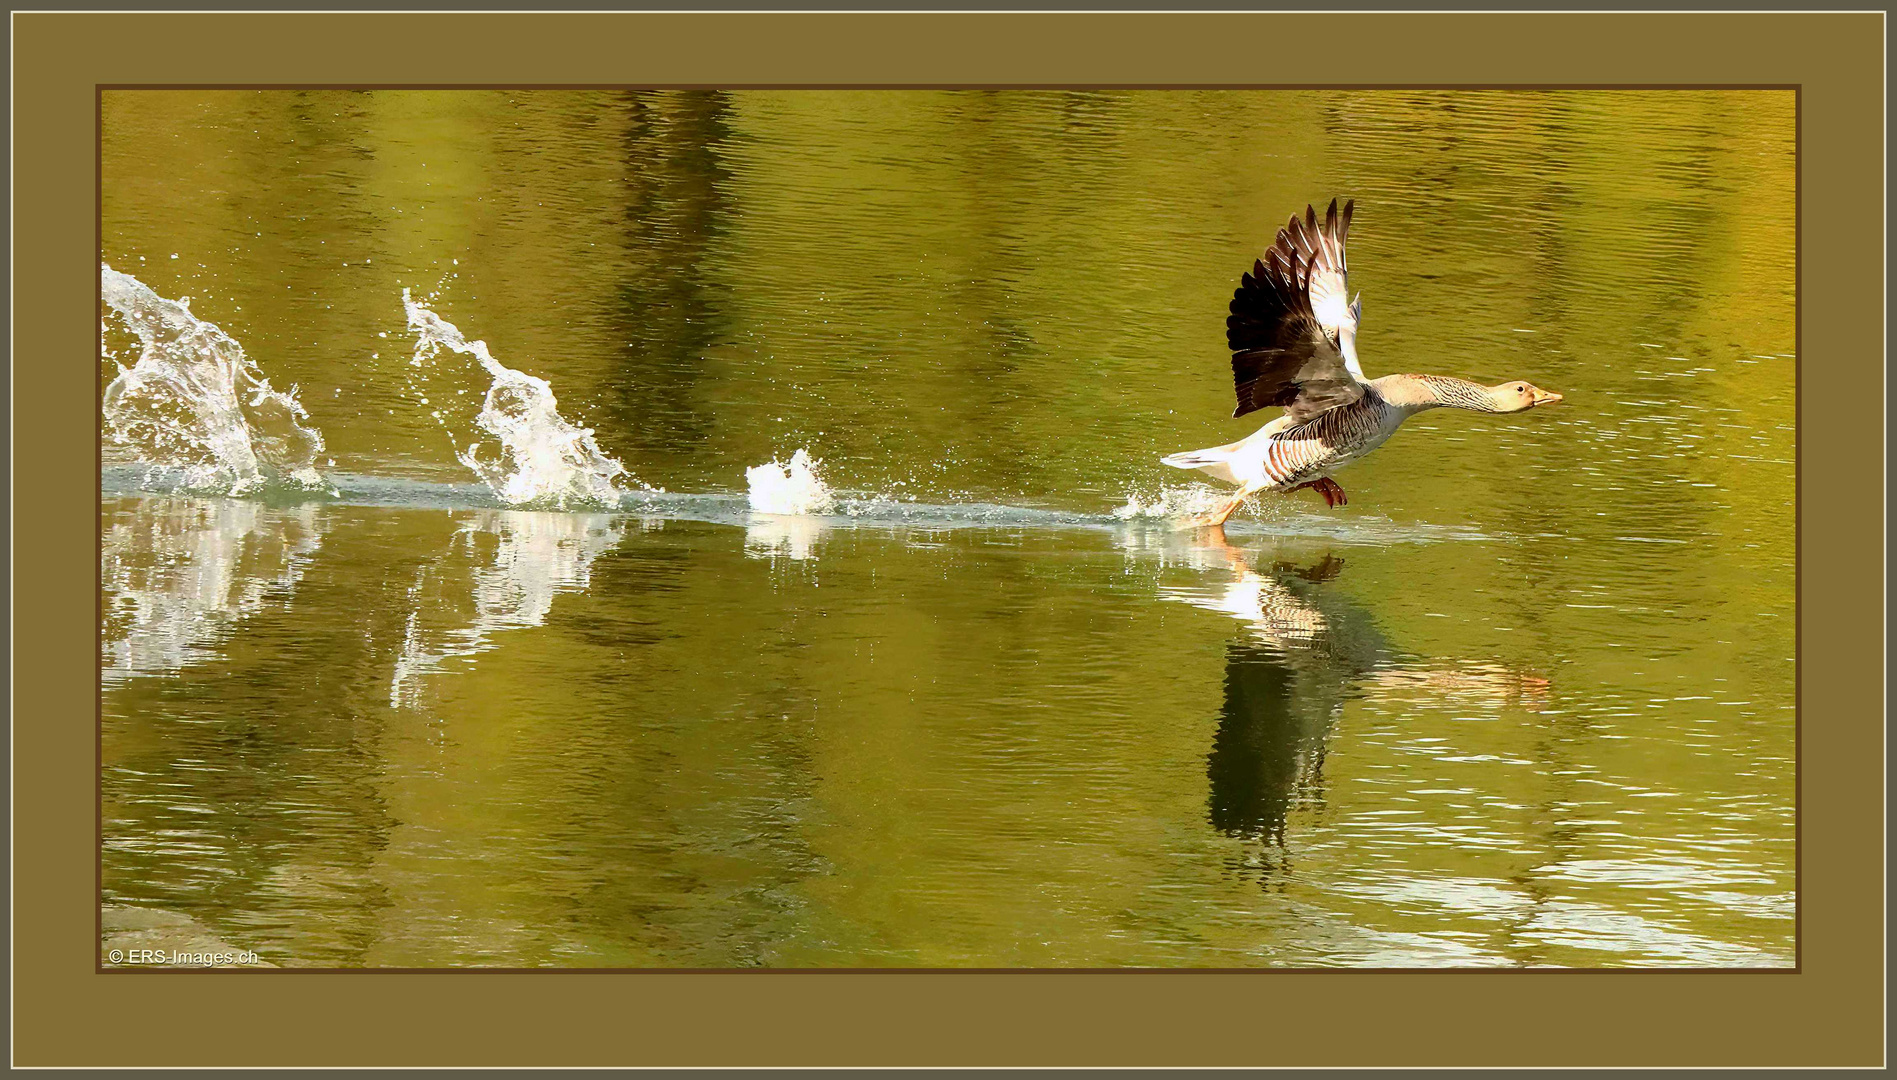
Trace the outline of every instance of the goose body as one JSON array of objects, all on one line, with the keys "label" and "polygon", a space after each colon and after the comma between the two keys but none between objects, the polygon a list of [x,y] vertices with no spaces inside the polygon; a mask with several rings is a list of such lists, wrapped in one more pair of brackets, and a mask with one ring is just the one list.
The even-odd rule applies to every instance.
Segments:
[{"label": "goose body", "polygon": [[1345,204],[1341,216],[1333,199],[1321,224],[1312,206],[1302,218],[1293,215],[1266,253],[1242,279],[1231,303],[1226,327],[1238,404],[1234,418],[1267,406],[1281,406],[1285,411],[1249,437],[1223,446],[1175,454],[1162,459],[1166,465],[1203,472],[1240,489],[1219,511],[1189,524],[1220,525],[1251,495],[1261,491],[1290,492],[1309,487],[1319,491],[1331,507],[1348,501],[1330,474],[1379,448],[1411,414],[1440,406],[1492,413],[1517,412],[1562,399],[1522,381],[1489,387],[1447,376],[1404,374],[1365,379],[1354,348],[1362,298],[1348,302],[1345,248],[1354,202]]}]

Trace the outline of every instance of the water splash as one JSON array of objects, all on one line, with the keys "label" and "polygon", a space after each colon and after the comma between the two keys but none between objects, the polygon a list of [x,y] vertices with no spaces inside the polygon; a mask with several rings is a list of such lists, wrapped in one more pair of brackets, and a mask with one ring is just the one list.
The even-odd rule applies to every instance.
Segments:
[{"label": "water splash", "polygon": [[390,707],[413,707],[420,702],[426,675],[439,671],[451,659],[471,657],[496,647],[492,636],[501,631],[543,626],[559,593],[587,591],[593,562],[621,542],[628,520],[610,515],[488,510],[475,512],[457,531],[448,552],[420,571],[409,591],[410,611],[402,649],[396,662],[389,694]]},{"label": "water splash", "polygon": [[1128,492],[1126,504],[1114,511],[1114,517],[1124,521],[1147,520],[1181,520],[1215,512],[1229,497],[1229,493],[1200,484],[1162,486],[1149,500],[1136,492]]},{"label": "water splash", "polygon": [[615,481],[628,473],[622,464],[599,449],[592,430],[573,425],[561,416],[549,382],[507,367],[493,358],[483,340],[467,341],[458,328],[411,298],[409,289],[402,290],[408,325],[418,336],[412,364],[422,366],[443,348],[475,358],[493,379],[475,424],[498,440],[498,446],[487,452],[479,441],[456,451],[456,458],[473,471],[505,503],[515,506],[555,509],[616,506],[624,493]]},{"label": "water splash", "polygon": [[788,463],[775,460],[746,470],[750,509],[760,513],[783,515],[822,514],[832,509],[836,502],[835,496],[819,475],[817,469],[821,462],[811,457],[806,449],[799,448]]},{"label": "water splash", "polygon": [[[104,393],[103,416],[110,436],[151,465],[183,470],[186,487],[247,495],[273,485],[327,492],[330,487],[313,466],[325,447],[319,430],[307,424],[308,414],[296,398],[296,389],[276,391],[236,341],[214,324],[195,318],[186,300],[167,300],[133,277],[101,264],[101,298],[140,342],[140,355],[131,367],[122,366]],[[102,342],[109,331],[102,321]]]}]

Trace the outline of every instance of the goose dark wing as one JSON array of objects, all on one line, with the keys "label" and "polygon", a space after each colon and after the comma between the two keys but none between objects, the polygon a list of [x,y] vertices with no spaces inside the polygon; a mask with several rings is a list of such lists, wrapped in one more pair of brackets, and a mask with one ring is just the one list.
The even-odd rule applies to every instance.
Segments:
[{"label": "goose dark wing", "polygon": [[1353,344],[1361,305],[1349,303],[1345,245],[1354,202],[1346,203],[1341,215],[1333,199],[1321,225],[1312,206],[1303,218],[1293,215],[1263,259],[1257,261],[1234,294],[1227,323],[1237,403],[1234,417],[1268,406],[1283,406],[1300,423],[1325,411],[1361,398],[1365,387]]}]

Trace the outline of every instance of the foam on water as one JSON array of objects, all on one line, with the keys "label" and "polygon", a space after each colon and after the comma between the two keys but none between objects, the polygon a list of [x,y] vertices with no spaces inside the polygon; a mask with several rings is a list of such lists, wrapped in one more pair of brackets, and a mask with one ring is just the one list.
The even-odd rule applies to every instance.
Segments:
[{"label": "foam on water", "polygon": [[488,450],[478,441],[455,453],[506,505],[556,509],[616,506],[624,495],[617,478],[628,475],[625,466],[599,449],[592,430],[574,425],[561,416],[549,382],[502,365],[491,355],[483,340],[467,341],[458,328],[413,299],[407,289],[402,290],[408,325],[418,336],[412,363],[422,367],[444,348],[476,359],[492,380],[475,424],[499,442]]},{"label": "foam on water", "polygon": [[830,511],[836,504],[835,496],[816,471],[821,462],[811,457],[807,449],[798,448],[788,463],[775,460],[746,470],[750,508],[760,513],[787,515],[821,514]]},{"label": "foam on water", "polygon": [[1223,491],[1201,484],[1162,486],[1157,493],[1149,498],[1144,498],[1137,492],[1128,492],[1126,504],[1114,511],[1114,516],[1124,521],[1143,520],[1181,520],[1214,512],[1230,497],[1229,491]]},{"label": "foam on water", "polygon": [[246,494],[274,485],[310,491],[327,491],[329,486],[314,467],[325,443],[292,389],[276,391],[236,341],[216,325],[193,316],[186,300],[166,299],[135,278],[101,264],[101,298],[140,342],[139,356],[130,368],[123,366],[104,392],[103,416],[110,436],[153,465],[180,470],[187,488]]}]

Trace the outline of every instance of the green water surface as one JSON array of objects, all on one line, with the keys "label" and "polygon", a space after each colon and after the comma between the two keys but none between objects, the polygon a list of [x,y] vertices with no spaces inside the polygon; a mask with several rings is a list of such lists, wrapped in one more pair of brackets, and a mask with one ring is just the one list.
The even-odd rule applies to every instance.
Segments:
[{"label": "green water surface", "polygon": [[[745,468],[808,447],[836,489],[921,504],[1061,511],[1080,528],[1025,514],[967,528],[883,519],[652,516],[112,492],[102,500],[104,903],[165,910],[278,966],[1784,966],[1794,961],[1794,110],[1790,92],[110,92],[103,97],[103,259],[230,332],[278,386],[295,385],[328,446],[320,469],[425,485],[459,482],[487,376],[449,358],[415,368],[400,295],[407,286],[508,364],[539,377],[641,484],[683,493],[742,493]],[[1339,478],[1351,503],[1332,512],[1311,492],[1262,500],[1222,538],[1110,515],[1193,480],[1157,458],[1242,437],[1266,417],[1234,419],[1223,320],[1233,286],[1290,211],[1338,194],[1358,200],[1349,253],[1365,370],[1530,380],[1567,400],[1518,417],[1429,412]]]}]

